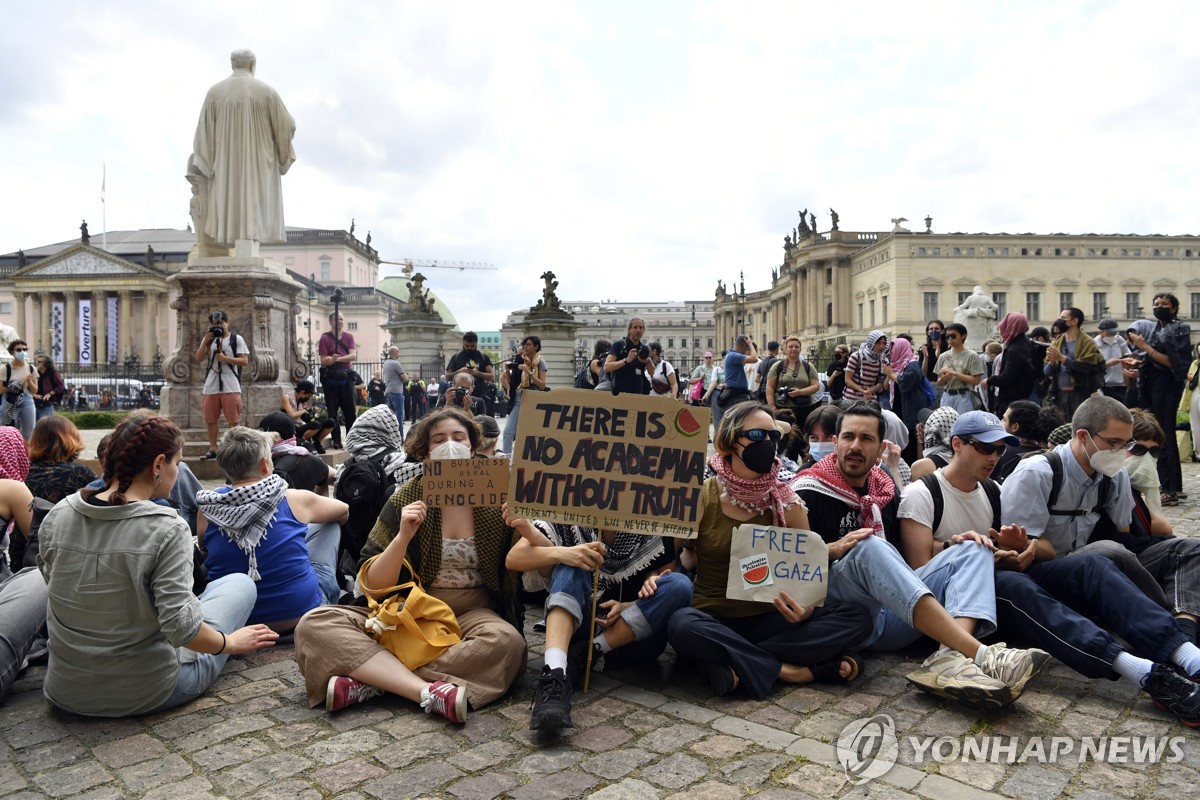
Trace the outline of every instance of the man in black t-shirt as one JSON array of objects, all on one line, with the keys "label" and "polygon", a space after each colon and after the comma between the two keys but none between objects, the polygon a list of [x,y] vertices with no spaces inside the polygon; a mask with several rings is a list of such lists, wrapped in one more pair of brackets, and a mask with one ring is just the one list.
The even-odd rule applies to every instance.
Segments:
[{"label": "man in black t-shirt", "polygon": [[653,368],[649,347],[641,341],[645,328],[645,322],[639,318],[632,318],[627,325],[627,335],[613,343],[603,367],[604,371],[612,384],[614,394],[621,393],[650,394],[650,382],[646,371]]},{"label": "man in black t-shirt", "polygon": [[485,390],[488,384],[494,382],[494,368],[489,356],[478,348],[478,335],[472,331],[468,331],[463,335],[461,351],[452,356],[447,365],[445,376],[451,382],[456,374],[465,373],[473,379],[472,395],[483,400],[485,396]]}]

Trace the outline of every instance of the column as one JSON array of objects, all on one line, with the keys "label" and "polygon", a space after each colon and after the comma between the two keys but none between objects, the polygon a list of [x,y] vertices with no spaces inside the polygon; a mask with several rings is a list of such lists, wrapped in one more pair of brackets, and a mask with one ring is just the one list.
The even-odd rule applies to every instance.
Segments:
[{"label": "column", "polygon": [[36,349],[36,336],[31,334],[26,328],[26,308],[25,303],[26,297],[26,293],[21,291],[13,291],[16,316],[16,327],[19,336],[25,339],[30,345],[30,347]]},{"label": "column", "polygon": [[34,319],[35,328],[27,341],[35,349],[39,349],[47,353],[49,349],[48,325],[50,306],[50,300],[48,292],[38,292],[34,298]]},{"label": "column", "polygon": [[93,348],[93,364],[107,364],[107,293],[102,291],[92,292]]},{"label": "column", "polygon": [[129,290],[119,291],[119,302],[118,349],[118,361],[122,362],[129,352],[133,352],[134,344],[132,334],[132,296]]},{"label": "column", "polygon": [[159,293],[148,288],[145,292],[145,302],[143,332],[143,347],[141,353],[143,364],[149,364],[153,359],[155,348],[155,340],[160,310]]},{"label": "column", "polygon": [[158,295],[158,326],[157,343],[165,359],[172,351],[172,344],[170,340],[171,331],[169,306],[170,296],[168,292],[160,291]]},{"label": "column", "polygon": [[64,296],[64,335],[63,339],[64,345],[63,359],[64,363],[77,363],[79,359],[79,352],[77,343],[78,325],[78,293],[74,291],[65,291]]}]

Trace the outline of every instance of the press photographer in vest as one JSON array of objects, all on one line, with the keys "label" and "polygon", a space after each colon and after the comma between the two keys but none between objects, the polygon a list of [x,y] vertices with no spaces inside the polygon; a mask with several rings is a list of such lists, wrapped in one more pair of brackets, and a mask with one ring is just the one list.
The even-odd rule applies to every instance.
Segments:
[{"label": "press photographer in vest", "polygon": [[207,429],[209,448],[203,459],[215,459],[220,416],[223,412],[228,426],[235,426],[240,424],[243,409],[240,380],[241,368],[248,365],[248,349],[241,336],[231,332],[229,318],[225,312],[217,310],[210,313],[208,317],[209,327],[196,353],[196,362],[207,364],[203,390],[202,415]]}]

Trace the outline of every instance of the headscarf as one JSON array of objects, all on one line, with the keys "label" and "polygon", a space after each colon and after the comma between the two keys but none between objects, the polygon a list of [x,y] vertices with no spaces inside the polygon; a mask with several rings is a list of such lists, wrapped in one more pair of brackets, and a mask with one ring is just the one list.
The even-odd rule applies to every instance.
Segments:
[{"label": "headscarf", "polygon": [[907,366],[910,363],[914,360],[912,346],[906,338],[898,337],[892,341],[891,354],[891,367],[898,377]]},{"label": "headscarf", "polygon": [[296,438],[295,436],[282,440],[272,445],[272,456],[284,456],[288,455],[303,456],[308,456],[312,454],[307,448],[296,445]]},{"label": "headscarf", "polygon": [[256,550],[263,540],[287,489],[287,484],[281,476],[273,474],[252,484],[235,487],[226,492],[202,490],[196,495],[197,507],[207,518],[218,526],[219,531],[248,556],[248,575],[254,582],[261,579],[257,563]]},{"label": "headscarf", "polygon": [[885,434],[885,439],[894,443],[902,450],[907,447],[909,440],[909,432],[907,427],[896,413],[888,409],[882,409],[881,412],[885,420],[886,425]]},{"label": "headscarf", "polygon": [[933,411],[925,423],[923,429],[924,457],[930,457],[936,454],[948,461],[953,458],[953,450],[951,444],[951,432],[954,424],[958,417],[958,412],[953,408],[946,405]]},{"label": "headscarf", "polygon": [[0,430],[0,478],[24,482],[28,475],[30,466],[26,444],[19,430],[10,426],[2,426]]},{"label": "headscarf", "polygon": [[878,353],[873,350],[874,346],[881,338],[886,340],[886,334],[878,330],[872,330],[867,336],[863,345],[859,348],[860,360],[864,358],[874,362],[880,362],[882,359],[882,353]]},{"label": "headscarf", "polygon": [[812,490],[859,508],[861,526],[872,529],[875,535],[884,536],[882,511],[895,497],[897,489],[894,480],[879,466],[872,466],[867,478],[867,493],[861,496],[846,481],[837,464],[837,453],[829,453],[797,478],[792,485],[795,490]]},{"label": "headscarf", "polygon": [[1016,337],[1025,334],[1029,329],[1028,319],[1024,313],[1017,311],[1013,311],[1006,314],[999,324],[999,331],[1003,341],[1006,346],[1012,342]]},{"label": "headscarf", "polygon": [[[1157,322],[1149,320],[1140,319],[1133,321],[1129,327],[1137,333],[1143,338],[1148,341],[1150,340],[1157,328]],[[1132,341],[1130,344],[1131,348],[1139,350],[1139,348],[1133,348]]]},{"label": "headscarf", "polygon": [[774,461],[770,472],[751,479],[742,478],[733,471],[730,457],[715,453],[709,458],[709,463],[719,480],[719,485],[734,505],[759,514],[772,510],[774,525],[786,526],[785,512],[790,506],[802,502],[794,490],[778,478],[781,462],[778,456]]},{"label": "headscarf", "polygon": [[403,437],[394,412],[387,405],[378,405],[371,408],[357,418],[345,437],[345,446],[353,460],[365,460],[382,458],[382,467],[386,475],[390,476],[402,467],[407,457],[403,449]]},{"label": "headscarf", "polygon": [[1070,422],[1061,425],[1053,429],[1047,437],[1047,442],[1050,447],[1056,447],[1060,445],[1068,443],[1072,437],[1072,427]]}]

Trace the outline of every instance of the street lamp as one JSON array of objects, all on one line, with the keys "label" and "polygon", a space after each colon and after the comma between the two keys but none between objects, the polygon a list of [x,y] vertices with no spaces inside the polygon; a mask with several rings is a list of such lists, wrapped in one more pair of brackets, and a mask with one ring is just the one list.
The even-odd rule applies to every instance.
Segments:
[{"label": "street lamp", "polygon": [[698,343],[696,337],[697,324],[696,315],[696,305],[693,303],[691,307],[691,317],[690,322],[692,341],[692,354],[691,363],[688,368],[694,369],[699,362],[699,356],[697,350]]},{"label": "street lamp", "polygon": [[308,318],[305,324],[307,331],[307,377],[312,378],[314,374],[313,349],[312,346],[312,304],[316,297],[315,278],[315,273],[310,273],[310,280],[307,291],[308,309]]},{"label": "street lamp", "polygon": [[745,333],[745,303],[746,305],[744,282],[744,272],[739,272],[739,300],[740,316],[738,328],[740,333]]}]

